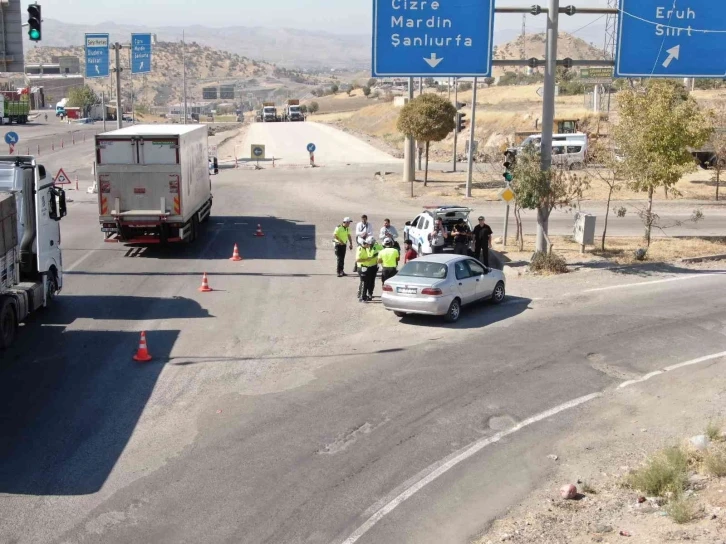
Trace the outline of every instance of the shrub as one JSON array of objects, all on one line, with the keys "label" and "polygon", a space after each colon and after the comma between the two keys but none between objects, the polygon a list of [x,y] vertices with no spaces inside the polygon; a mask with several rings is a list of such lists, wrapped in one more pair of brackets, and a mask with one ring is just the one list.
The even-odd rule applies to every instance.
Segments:
[{"label": "shrub", "polygon": [[567,264],[564,258],[556,254],[552,253],[536,252],[532,258],[530,265],[530,270],[534,272],[543,273],[559,274],[568,272]]},{"label": "shrub", "polygon": [[677,496],[669,502],[666,508],[667,513],[675,523],[682,524],[690,522],[700,515],[700,508],[698,508],[693,499],[681,496]]},{"label": "shrub", "polygon": [[722,447],[718,447],[709,450],[706,454],[703,463],[705,470],[710,474],[717,477],[722,477],[726,476],[726,452]]},{"label": "shrub", "polygon": [[684,450],[678,447],[673,447],[661,451],[652,457],[645,466],[630,474],[626,482],[630,487],[651,496],[663,496],[669,492],[677,496],[685,489],[688,475],[688,457]]}]

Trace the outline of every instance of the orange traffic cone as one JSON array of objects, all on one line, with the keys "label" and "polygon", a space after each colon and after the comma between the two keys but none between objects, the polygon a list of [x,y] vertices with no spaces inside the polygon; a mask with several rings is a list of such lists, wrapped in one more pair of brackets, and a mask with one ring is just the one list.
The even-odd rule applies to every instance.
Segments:
[{"label": "orange traffic cone", "polygon": [[228,260],[235,261],[241,261],[243,260],[239,253],[238,247],[236,243],[234,245],[233,254],[231,258]]},{"label": "orange traffic cone", "polygon": [[138,349],[136,355],[133,356],[133,360],[140,362],[147,362],[152,360],[147,348],[146,336],[144,331],[142,331],[140,337],[140,341]]},{"label": "orange traffic cone", "polygon": [[209,286],[206,271],[203,275],[203,277],[202,284],[198,290],[201,292],[210,292],[214,290]]},{"label": "orange traffic cone", "polygon": [[262,237],[266,235],[263,232],[260,224],[257,225],[257,230],[254,235],[254,236],[258,237]]}]

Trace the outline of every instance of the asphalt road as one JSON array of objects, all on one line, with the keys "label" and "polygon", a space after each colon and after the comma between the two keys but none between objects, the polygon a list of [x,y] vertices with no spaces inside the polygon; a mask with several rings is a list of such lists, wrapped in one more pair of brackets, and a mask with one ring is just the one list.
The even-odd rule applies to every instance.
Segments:
[{"label": "asphalt road", "polygon": [[[372,189],[372,165],[355,163],[316,169],[223,170],[213,178],[214,214],[198,242],[164,251],[102,243],[92,195],[78,194],[62,224],[66,286],[56,305],[21,328],[19,343],[0,357],[0,542],[146,542],[393,543],[464,542],[536,484],[546,471],[547,440],[565,434],[577,408],[543,419],[465,459],[399,504],[395,500],[463,449],[546,410],[664,366],[724,350],[726,325],[724,275],[696,275],[676,267],[665,267],[655,277],[680,279],[655,284],[638,274],[598,272],[543,281],[513,280],[506,305],[471,307],[454,327],[423,317],[399,320],[375,303],[360,306],[355,299],[356,278],[336,278],[330,232],[342,217],[366,209],[376,225],[391,211]],[[131,361],[141,330],[146,330],[153,361],[144,365]],[[81,163],[86,149],[80,146],[57,157]],[[198,293],[202,272],[208,272],[213,293]],[[364,525],[381,507],[396,504],[373,524]],[[245,261],[228,261],[236,242]],[[267,236],[252,236],[258,222]],[[301,142],[320,134],[301,134]]]}]

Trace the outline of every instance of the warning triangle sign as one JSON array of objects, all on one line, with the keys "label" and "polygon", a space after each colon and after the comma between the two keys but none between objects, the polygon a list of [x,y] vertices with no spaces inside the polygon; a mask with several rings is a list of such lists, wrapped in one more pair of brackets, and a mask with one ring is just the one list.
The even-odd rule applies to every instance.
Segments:
[{"label": "warning triangle sign", "polygon": [[70,184],[71,182],[67,175],[65,173],[63,169],[61,168],[58,172],[54,178],[54,184],[59,185]]}]

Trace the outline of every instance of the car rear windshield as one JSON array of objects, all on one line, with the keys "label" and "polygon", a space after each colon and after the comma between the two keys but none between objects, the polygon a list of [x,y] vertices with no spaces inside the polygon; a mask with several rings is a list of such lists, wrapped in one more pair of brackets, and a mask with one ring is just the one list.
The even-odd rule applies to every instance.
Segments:
[{"label": "car rear windshield", "polygon": [[446,278],[447,272],[447,265],[438,263],[418,261],[407,262],[397,275],[402,276],[442,279]]}]

